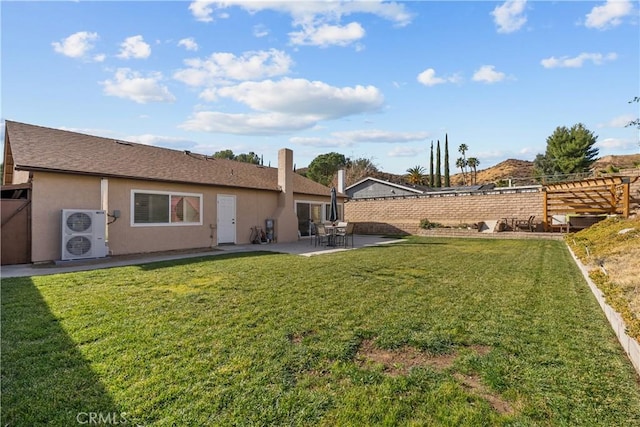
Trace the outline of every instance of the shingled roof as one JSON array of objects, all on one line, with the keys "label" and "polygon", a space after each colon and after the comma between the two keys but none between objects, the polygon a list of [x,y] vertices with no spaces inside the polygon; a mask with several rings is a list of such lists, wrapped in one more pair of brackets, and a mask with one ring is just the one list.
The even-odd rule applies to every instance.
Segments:
[{"label": "shingled roof", "polygon": [[[277,168],[267,167],[224,159],[215,159],[210,156],[134,143],[10,121],[6,121],[6,143],[10,146],[14,165],[17,170],[58,172],[99,176],[209,185],[266,190],[280,192]],[[294,192],[302,194],[330,196],[330,189],[294,172],[293,180]]]}]

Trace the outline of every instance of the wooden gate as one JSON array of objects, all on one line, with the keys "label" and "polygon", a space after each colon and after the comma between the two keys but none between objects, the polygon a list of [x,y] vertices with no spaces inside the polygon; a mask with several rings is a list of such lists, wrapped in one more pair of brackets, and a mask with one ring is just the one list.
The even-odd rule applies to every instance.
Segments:
[{"label": "wooden gate", "polygon": [[31,263],[31,188],[29,184],[16,185],[2,186],[2,198],[0,199],[1,227],[0,233],[1,239],[0,264],[5,265]]}]

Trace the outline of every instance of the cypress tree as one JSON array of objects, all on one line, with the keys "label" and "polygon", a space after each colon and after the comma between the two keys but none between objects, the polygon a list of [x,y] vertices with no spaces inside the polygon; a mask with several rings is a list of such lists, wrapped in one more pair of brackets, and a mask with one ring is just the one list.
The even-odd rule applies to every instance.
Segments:
[{"label": "cypress tree", "polygon": [[448,140],[448,136],[449,135],[445,134],[445,147],[444,168],[444,186],[446,187],[450,187],[450,180],[449,161]]},{"label": "cypress tree", "polygon": [[439,187],[438,188],[442,187],[441,176],[441,156],[440,143],[438,139],[437,141],[436,158],[435,187]]},{"label": "cypress tree", "polygon": [[429,185],[430,187],[434,187],[434,158],[433,145],[433,141],[431,141],[430,154],[430,166]]}]

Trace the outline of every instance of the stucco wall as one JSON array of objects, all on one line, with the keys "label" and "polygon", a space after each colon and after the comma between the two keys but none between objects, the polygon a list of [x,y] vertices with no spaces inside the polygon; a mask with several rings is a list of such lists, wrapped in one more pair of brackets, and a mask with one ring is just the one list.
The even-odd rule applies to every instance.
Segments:
[{"label": "stucco wall", "polygon": [[345,219],[358,223],[356,232],[365,234],[396,233],[418,234],[420,220],[425,219],[447,225],[471,224],[487,220],[496,220],[504,218],[515,218],[526,219],[531,215],[536,215],[537,221],[542,221],[543,207],[543,194],[538,190],[527,190],[527,192],[515,192],[515,190],[501,190],[480,194],[462,194],[443,196],[427,196],[387,199],[359,200],[351,200],[345,203]]},{"label": "stucco wall", "polygon": [[[278,210],[278,193],[268,191],[145,181],[109,178],[108,185],[107,209],[110,214],[119,209],[121,216],[107,228],[110,253],[115,255],[196,248],[215,246],[217,241],[217,194],[236,196],[236,244],[246,244],[250,242],[250,228],[257,225],[264,227],[266,218],[273,218]],[[103,209],[101,194],[101,178],[97,177],[38,172],[33,176],[32,262],[59,260],[61,256],[61,213],[63,209]],[[131,227],[131,193],[132,189],[203,194],[202,225],[142,226]],[[314,200],[327,202],[329,198],[294,195],[294,199]],[[282,226],[276,217],[276,227]]]}]

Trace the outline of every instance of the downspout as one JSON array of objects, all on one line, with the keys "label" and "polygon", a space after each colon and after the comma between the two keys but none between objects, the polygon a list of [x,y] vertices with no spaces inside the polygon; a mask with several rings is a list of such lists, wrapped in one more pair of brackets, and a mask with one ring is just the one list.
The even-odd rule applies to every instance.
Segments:
[{"label": "downspout", "polygon": [[[108,178],[101,178],[101,196],[100,201],[101,199],[101,204],[100,209],[105,211],[108,214],[109,210],[108,205],[108,199],[109,195],[108,190]],[[108,224],[105,224],[105,240],[105,244],[108,245],[109,239],[108,232],[109,234],[109,227],[106,226]],[[105,221],[108,216],[108,215],[105,215]]]}]

